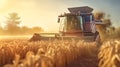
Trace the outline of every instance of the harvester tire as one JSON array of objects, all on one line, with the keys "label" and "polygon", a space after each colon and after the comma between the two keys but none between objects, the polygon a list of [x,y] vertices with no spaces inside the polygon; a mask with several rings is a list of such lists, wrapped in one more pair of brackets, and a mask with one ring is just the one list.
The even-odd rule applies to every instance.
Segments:
[{"label": "harvester tire", "polygon": [[96,37],[95,41],[98,43],[102,42],[101,41],[99,33]]},{"label": "harvester tire", "polygon": [[37,33],[34,33],[32,37],[32,38],[29,39],[30,42],[35,41],[40,41],[41,40],[41,36]]},{"label": "harvester tire", "polygon": [[95,34],[95,41],[99,46],[101,43],[101,39],[98,31],[96,31]]}]

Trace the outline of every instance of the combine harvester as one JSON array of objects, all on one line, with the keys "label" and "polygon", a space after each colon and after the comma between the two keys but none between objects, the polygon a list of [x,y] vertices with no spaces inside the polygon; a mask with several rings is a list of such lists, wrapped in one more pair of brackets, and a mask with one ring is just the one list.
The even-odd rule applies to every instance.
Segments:
[{"label": "combine harvester", "polygon": [[[96,25],[103,25],[103,23],[99,20],[95,21],[97,20],[94,20],[94,16],[92,12],[93,10],[93,9],[87,6],[85,6],[81,7],[69,8],[67,9],[71,12],[69,13],[65,13],[61,15],[58,16],[58,22],[60,26],[59,27],[59,33],[35,33],[31,39],[28,41],[32,41],[45,40],[52,39],[50,40],[59,39],[66,39],[64,40],[69,39],[81,40],[80,39],[87,41],[95,41],[98,36],[99,36],[99,32],[97,30]],[[100,40],[100,39],[101,38],[97,39]]]}]

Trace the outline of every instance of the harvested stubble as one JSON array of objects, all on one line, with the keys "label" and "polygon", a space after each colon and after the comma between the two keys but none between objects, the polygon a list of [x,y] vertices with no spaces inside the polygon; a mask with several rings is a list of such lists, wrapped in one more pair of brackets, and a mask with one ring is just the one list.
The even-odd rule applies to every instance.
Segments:
[{"label": "harvested stubble", "polygon": [[104,42],[100,49],[100,51],[98,55],[99,60],[100,62],[99,63],[99,67],[120,67],[120,40],[115,39],[111,39],[113,40],[110,40],[106,42]]},{"label": "harvested stubble", "polygon": [[[30,42],[23,40],[13,40],[7,43],[4,41],[0,41],[1,45],[2,43],[0,50],[4,48],[2,47],[9,48],[11,49],[7,50],[9,49],[5,49],[8,54],[5,54],[5,52],[2,53],[1,50],[0,53],[1,53],[0,56],[4,56],[0,61],[2,67],[4,65],[6,66],[3,67],[98,67],[97,53],[98,53],[97,51],[98,49],[95,42],[87,42],[81,41],[77,42],[73,40],[58,40],[50,41],[52,40],[44,41]],[[9,59],[12,59],[10,60],[9,61],[8,63],[8,58]],[[14,59],[15,57],[15,59],[13,62],[12,60]],[[9,64],[7,65],[4,64]],[[7,56],[7,60],[6,58]]]}]

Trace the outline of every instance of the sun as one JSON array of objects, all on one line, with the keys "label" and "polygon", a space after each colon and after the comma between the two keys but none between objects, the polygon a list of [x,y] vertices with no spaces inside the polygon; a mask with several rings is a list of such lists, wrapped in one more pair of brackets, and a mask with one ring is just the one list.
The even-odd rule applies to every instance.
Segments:
[{"label": "sun", "polygon": [[0,0],[0,9],[4,7],[6,2],[6,0]]}]

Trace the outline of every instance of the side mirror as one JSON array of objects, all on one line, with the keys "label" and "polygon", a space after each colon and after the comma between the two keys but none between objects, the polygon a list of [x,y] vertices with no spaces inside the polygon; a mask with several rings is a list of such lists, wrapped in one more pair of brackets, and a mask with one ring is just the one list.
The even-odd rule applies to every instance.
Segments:
[{"label": "side mirror", "polygon": [[58,23],[60,23],[60,18],[58,18]]}]

